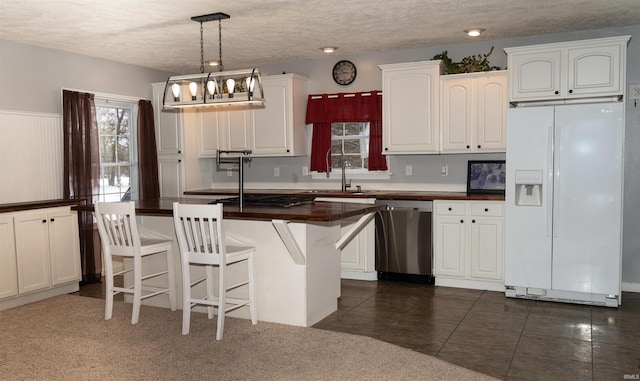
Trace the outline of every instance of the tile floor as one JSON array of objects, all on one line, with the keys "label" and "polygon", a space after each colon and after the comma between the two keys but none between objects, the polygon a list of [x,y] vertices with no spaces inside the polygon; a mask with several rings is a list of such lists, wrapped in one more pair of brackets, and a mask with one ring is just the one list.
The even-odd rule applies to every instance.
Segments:
[{"label": "tile floor", "polygon": [[[504,298],[503,293],[441,287],[389,281],[372,282],[343,279],[339,310],[314,326],[316,328],[368,336],[431,355],[452,363],[505,380],[632,380],[640,378],[640,293],[623,293],[623,305],[618,309]],[[99,284],[80,287],[80,296],[104,297],[103,287]]]},{"label": "tile floor", "polygon": [[338,310],[313,327],[368,336],[431,355],[452,363],[505,380],[613,380],[636,379],[640,378],[640,293],[623,293],[623,304],[619,309],[506,298],[503,293],[422,285],[385,281],[374,282],[343,280]]}]

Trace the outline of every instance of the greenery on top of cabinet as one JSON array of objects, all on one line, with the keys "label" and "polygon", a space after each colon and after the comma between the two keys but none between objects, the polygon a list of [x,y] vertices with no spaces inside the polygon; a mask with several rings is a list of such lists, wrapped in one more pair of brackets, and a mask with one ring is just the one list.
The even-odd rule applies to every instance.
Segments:
[{"label": "greenery on top of cabinet", "polygon": [[448,57],[448,53],[446,50],[432,58],[434,60],[442,60],[445,66],[444,70],[446,74],[455,74],[476,72],[498,70],[503,70],[499,67],[490,65],[488,58],[492,53],[494,47],[492,46],[489,52],[485,54],[472,55],[465,57],[459,62],[455,62],[450,58]]}]

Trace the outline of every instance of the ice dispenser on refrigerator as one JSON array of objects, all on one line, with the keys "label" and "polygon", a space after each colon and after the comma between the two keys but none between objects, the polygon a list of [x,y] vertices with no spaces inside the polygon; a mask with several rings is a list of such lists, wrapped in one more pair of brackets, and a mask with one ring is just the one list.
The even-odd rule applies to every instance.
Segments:
[{"label": "ice dispenser on refrigerator", "polygon": [[515,170],[515,183],[516,189],[515,205],[520,206],[542,206],[543,172],[540,170]]}]

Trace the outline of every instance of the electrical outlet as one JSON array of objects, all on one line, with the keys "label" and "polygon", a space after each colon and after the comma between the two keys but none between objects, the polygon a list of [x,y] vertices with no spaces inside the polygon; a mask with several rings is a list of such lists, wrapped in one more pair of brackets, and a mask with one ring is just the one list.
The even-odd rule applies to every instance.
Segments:
[{"label": "electrical outlet", "polygon": [[279,177],[280,175],[280,168],[278,167],[274,167],[274,177]]},{"label": "electrical outlet", "polygon": [[406,165],[405,168],[405,175],[408,176],[412,176],[412,165]]},{"label": "electrical outlet", "polygon": [[232,169],[230,168],[228,168],[227,171],[227,176],[230,177],[233,175]]},{"label": "electrical outlet", "polygon": [[304,176],[308,176],[309,174],[309,170],[307,166],[303,166],[302,169],[302,175]]},{"label": "electrical outlet", "polygon": [[441,176],[448,176],[448,165],[443,165],[441,169]]}]

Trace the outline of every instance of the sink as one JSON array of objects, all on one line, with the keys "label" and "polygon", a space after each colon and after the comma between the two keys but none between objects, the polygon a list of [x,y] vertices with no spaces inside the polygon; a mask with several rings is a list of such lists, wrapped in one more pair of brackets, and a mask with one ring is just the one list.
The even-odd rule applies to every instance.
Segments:
[{"label": "sink", "polygon": [[346,191],[338,190],[307,190],[299,192],[305,194],[328,195],[361,195],[366,194],[371,192],[369,191],[347,190]]}]

